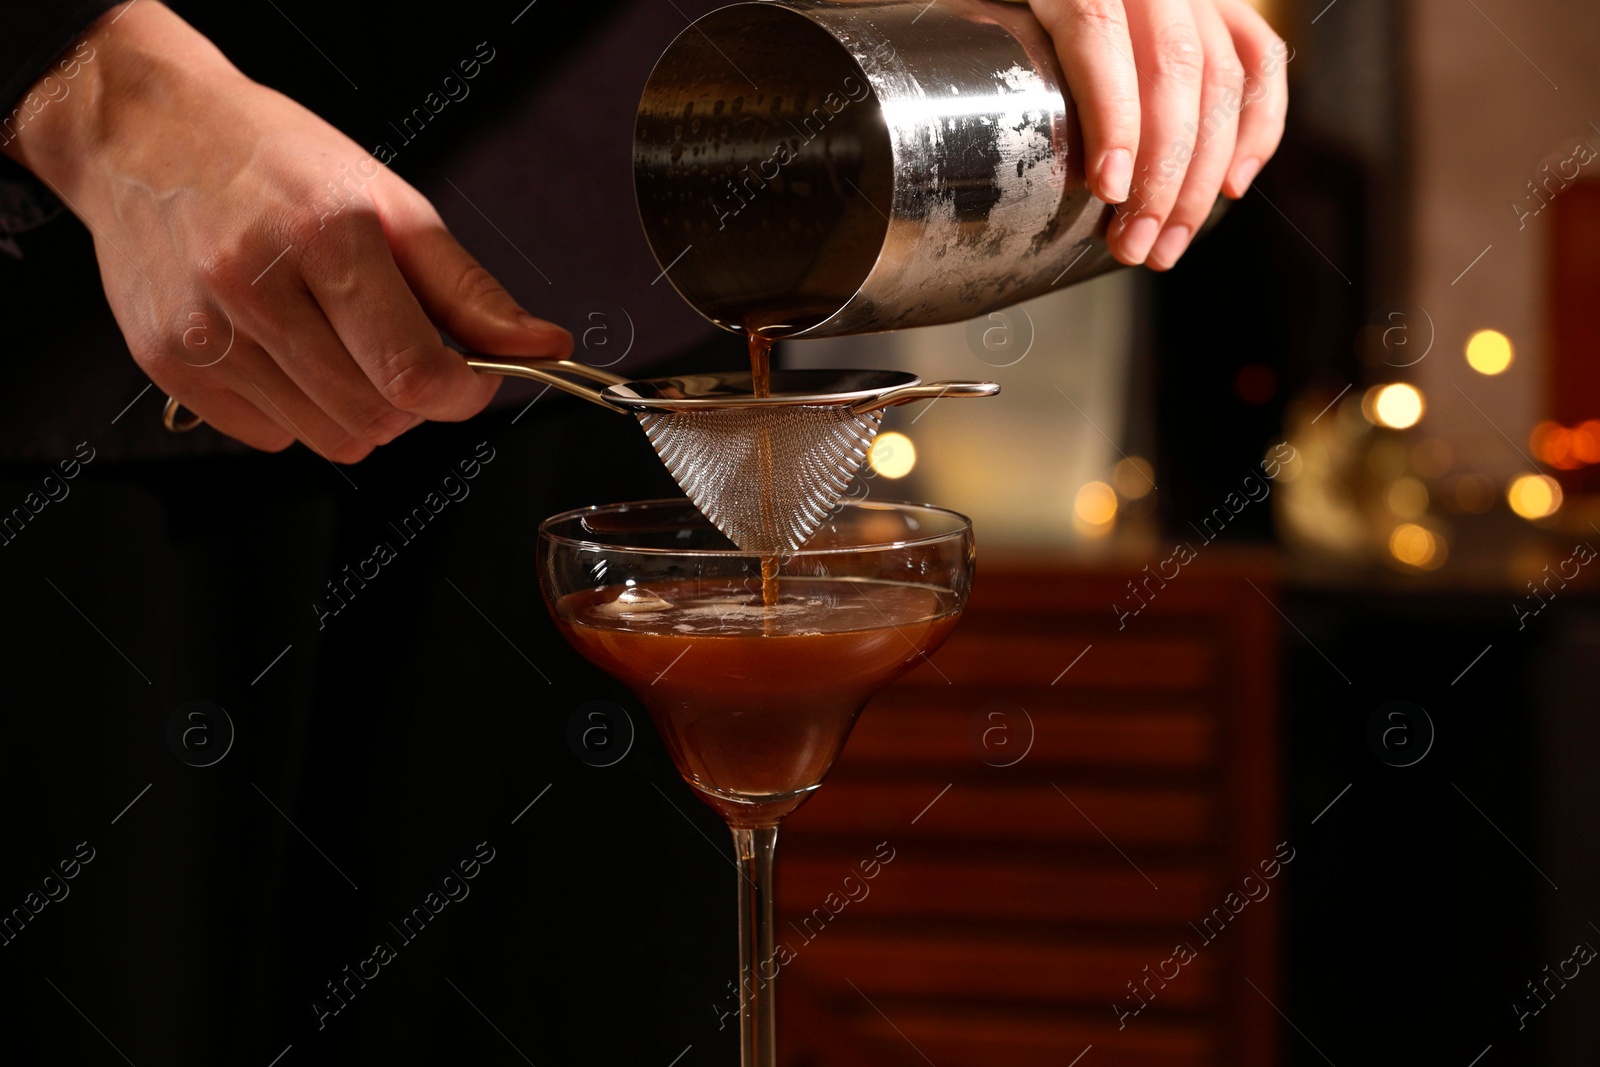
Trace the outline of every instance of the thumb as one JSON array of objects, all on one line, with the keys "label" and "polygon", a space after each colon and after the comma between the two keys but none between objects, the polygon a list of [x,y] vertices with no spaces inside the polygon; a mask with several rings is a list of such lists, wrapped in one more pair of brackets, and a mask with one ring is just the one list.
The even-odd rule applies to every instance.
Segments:
[{"label": "thumb", "polygon": [[505,288],[452,237],[433,208],[425,202],[419,208],[384,217],[383,223],[395,262],[429,317],[456,341],[469,348],[489,355],[567,358],[574,345],[569,331],[524,311]]}]

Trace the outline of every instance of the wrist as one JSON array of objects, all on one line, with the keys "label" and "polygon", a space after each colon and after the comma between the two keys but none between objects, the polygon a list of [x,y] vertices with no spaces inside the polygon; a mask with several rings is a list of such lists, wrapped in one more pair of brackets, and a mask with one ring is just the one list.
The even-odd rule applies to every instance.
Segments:
[{"label": "wrist", "polygon": [[149,123],[151,117],[183,110],[190,87],[211,77],[244,78],[208,40],[156,0],[138,0],[108,10],[36,80],[0,129],[0,150],[43,179],[82,216],[94,175],[109,164],[159,147],[160,128]]}]

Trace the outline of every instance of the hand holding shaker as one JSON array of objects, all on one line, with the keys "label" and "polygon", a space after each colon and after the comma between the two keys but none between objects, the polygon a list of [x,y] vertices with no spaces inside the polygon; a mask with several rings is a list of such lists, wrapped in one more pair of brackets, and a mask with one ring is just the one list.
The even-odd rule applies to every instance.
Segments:
[{"label": "hand holding shaker", "polygon": [[668,279],[695,310],[726,329],[821,338],[966,320],[1118,267],[1103,241],[1114,211],[1086,189],[1079,126],[1051,40],[1024,4],[985,0],[767,0],[724,7],[697,20],[668,47],[647,82],[640,105],[635,144],[635,193],[647,238]]}]

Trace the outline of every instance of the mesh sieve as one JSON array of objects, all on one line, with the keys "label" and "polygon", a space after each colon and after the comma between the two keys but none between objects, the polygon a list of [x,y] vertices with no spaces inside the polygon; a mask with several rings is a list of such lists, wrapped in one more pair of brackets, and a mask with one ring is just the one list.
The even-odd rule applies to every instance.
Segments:
[{"label": "mesh sieve", "polygon": [[[900,371],[799,369],[772,371],[770,396],[754,397],[750,372],[721,372],[629,381],[613,373],[570,361],[531,360],[473,355],[466,362],[478,371],[534,379],[612,410],[633,413],[666,467],[695,506],[741,550],[775,557],[801,548],[832,514],[868,456],[886,408],[915,401],[996,395],[999,385],[980,381],[921,382],[915,375]],[[574,377],[605,386],[601,389],[573,381]]]},{"label": "mesh sieve", "polygon": [[777,555],[800,548],[835,509],[865,460],[881,423],[882,409],[859,414],[848,404],[837,403],[643,411],[637,413],[641,425],[665,466],[696,507],[741,550]]},{"label": "mesh sieve", "polygon": [[[478,372],[531,379],[610,409],[634,414],[666,467],[697,508],[741,550],[773,557],[801,548],[833,512],[866,459],[886,408],[920,400],[991,396],[1000,392],[997,383],[978,381],[921,382],[915,375],[899,371],[806,369],[772,371],[770,396],[754,397],[750,372],[722,372],[630,381],[618,375],[574,361],[466,354],[466,363]],[[202,423],[169,397],[162,419],[169,430],[185,433]]]}]

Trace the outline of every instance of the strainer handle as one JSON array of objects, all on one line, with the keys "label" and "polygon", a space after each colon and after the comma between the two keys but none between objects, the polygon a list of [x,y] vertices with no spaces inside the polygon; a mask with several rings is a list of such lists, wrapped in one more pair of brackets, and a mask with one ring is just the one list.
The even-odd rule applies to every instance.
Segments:
[{"label": "strainer handle", "polygon": [[999,394],[1000,388],[999,383],[970,380],[953,380],[907,386],[892,390],[861,402],[852,408],[854,413],[862,414],[898,405],[925,399],[985,397]]},{"label": "strainer handle", "polygon": [[466,359],[468,365],[478,372],[531,379],[562,390],[615,411],[621,410],[602,398],[600,391],[562,376],[566,374],[586,378],[606,386],[622,384],[629,379],[570,360],[529,359],[517,360],[513,357],[487,357],[473,354]]}]

